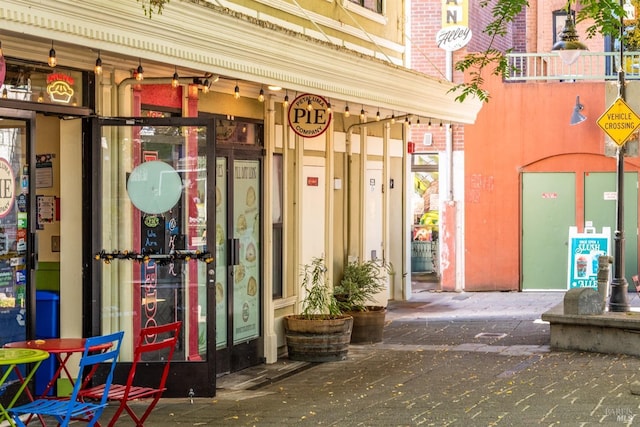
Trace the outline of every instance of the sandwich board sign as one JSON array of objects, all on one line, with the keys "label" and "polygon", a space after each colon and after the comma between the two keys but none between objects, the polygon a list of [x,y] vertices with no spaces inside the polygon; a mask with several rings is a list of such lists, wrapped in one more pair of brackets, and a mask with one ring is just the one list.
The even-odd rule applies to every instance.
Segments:
[{"label": "sandwich board sign", "polygon": [[578,233],[577,227],[573,226],[569,228],[568,280],[567,283],[567,289],[589,287],[597,289],[598,257],[602,255],[610,255],[611,241],[611,231],[610,227],[603,227],[601,233],[596,233],[595,227],[587,226],[584,229],[584,233]]}]

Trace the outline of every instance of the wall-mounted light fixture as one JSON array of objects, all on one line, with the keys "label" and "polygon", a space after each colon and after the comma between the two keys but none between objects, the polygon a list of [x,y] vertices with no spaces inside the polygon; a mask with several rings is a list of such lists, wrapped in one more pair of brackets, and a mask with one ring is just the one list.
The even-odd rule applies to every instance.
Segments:
[{"label": "wall-mounted light fixture", "polygon": [[52,40],[51,47],[51,48],[49,52],[48,60],[47,62],[49,66],[53,68],[54,67],[57,65],[56,52],[53,46],[53,42]]},{"label": "wall-mounted light fixture", "polygon": [[586,120],[588,118],[582,114],[581,113],[581,112],[584,108],[583,104],[580,103],[579,96],[577,96],[576,99],[576,103],[573,110],[570,121],[570,125],[576,125]]}]

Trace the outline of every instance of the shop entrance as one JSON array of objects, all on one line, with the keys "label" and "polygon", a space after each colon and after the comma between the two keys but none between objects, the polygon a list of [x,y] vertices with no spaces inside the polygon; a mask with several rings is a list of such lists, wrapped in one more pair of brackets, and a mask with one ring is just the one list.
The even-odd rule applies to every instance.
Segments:
[{"label": "shop entrance", "polygon": [[260,360],[260,343],[262,335],[262,274],[261,270],[262,250],[261,229],[263,133],[263,124],[243,119],[217,118],[215,122],[216,154],[216,226],[215,230],[216,256],[216,365],[218,374],[232,372],[258,364]]},{"label": "shop entrance", "polygon": [[[92,297],[88,302],[93,334],[102,334],[124,329],[125,336],[116,377],[128,373],[138,331],[145,326],[181,321],[182,327],[167,383],[166,397],[215,396],[215,294],[216,272],[214,232],[216,220],[215,146],[213,136],[213,119],[169,117],[161,118],[93,119],[92,169],[93,175],[91,194],[92,214],[90,219],[92,251],[101,262],[94,261],[92,265]],[[153,377],[158,375],[154,362],[162,360],[163,354],[158,354],[137,369],[139,373]]]},{"label": "shop entrance", "polygon": [[35,250],[33,244],[34,226],[35,222],[31,215],[35,210],[34,201],[30,196],[29,165],[35,164],[32,158],[35,129],[35,112],[0,108],[0,346],[13,341],[23,341],[35,331],[35,286],[31,282],[35,268]]}]

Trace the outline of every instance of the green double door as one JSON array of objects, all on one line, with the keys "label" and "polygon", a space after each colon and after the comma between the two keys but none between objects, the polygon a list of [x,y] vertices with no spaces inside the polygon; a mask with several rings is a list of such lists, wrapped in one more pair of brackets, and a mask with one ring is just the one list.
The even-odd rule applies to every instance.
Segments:
[{"label": "green double door", "polygon": [[[567,283],[569,226],[578,226],[579,230],[583,229],[584,224],[576,224],[576,173],[523,173],[522,185],[522,290],[567,290]],[[584,221],[590,221],[598,233],[605,227],[610,227],[612,235],[611,245],[613,249],[613,236],[616,226],[616,173],[587,173],[584,177]],[[625,173],[624,189],[625,276],[631,284],[631,276],[637,273],[638,268],[637,253],[638,241],[637,230],[638,218],[637,214],[638,200],[637,173]]]}]

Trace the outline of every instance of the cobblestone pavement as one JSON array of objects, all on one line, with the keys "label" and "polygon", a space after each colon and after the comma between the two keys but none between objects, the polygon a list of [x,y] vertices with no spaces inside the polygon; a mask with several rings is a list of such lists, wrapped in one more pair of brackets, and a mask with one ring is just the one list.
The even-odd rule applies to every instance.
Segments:
[{"label": "cobblestone pavement", "polygon": [[[289,376],[251,391],[227,380],[214,398],[184,399],[162,399],[146,426],[184,425],[189,426],[223,425],[250,426],[318,425],[331,426],[541,426],[640,425],[640,396],[630,393],[630,384],[640,379],[640,359],[630,356],[549,350],[548,325],[538,320],[542,313],[562,301],[563,293],[483,293],[463,294],[431,292],[408,302],[390,303],[383,343],[368,345],[352,345],[346,361],[310,365]],[[273,369],[291,362],[283,358]],[[104,415],[103,421],[114,411],[110,407]],[[134,424],[123,421],[117,425],[127,426]]]}]

